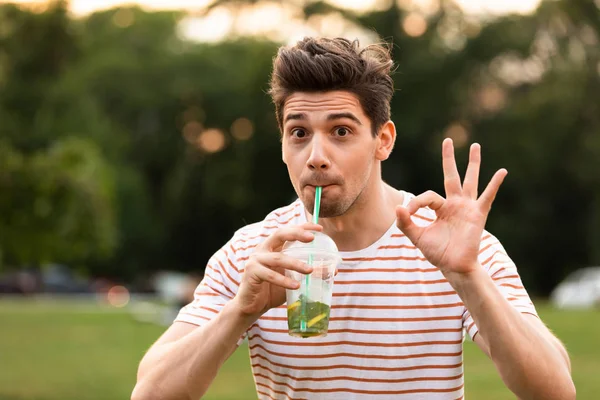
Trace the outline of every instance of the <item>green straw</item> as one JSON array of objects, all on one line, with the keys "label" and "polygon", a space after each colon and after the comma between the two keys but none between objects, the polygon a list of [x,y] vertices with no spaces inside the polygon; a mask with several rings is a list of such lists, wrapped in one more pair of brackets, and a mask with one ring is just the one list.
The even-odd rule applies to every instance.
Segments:
[{"label": "green straw", "polygon": [[[313,215],[313,223],[316,224],[318,223],[320,208],[321,197],[322,187],[318,186],[315,190],[315,197]],[[306,312],[306,300],[301,305],[301,314],[300,328],[303,332],[307,329]],[[309,299],[308,298],[309,290],[309,284],[310,280],[309,275],[305,275],[305,299]],[[309,254],[308,265],[311,266],[313,265],[313,254]]]}]

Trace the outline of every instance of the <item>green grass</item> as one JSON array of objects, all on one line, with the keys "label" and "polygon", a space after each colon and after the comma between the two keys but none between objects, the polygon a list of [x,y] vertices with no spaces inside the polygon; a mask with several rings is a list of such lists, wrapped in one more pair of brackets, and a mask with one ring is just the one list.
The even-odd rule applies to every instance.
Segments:
[{"label": "green grass", "polygon": [[[163,327],[135,322],[127,312],[91,305],[0,301],[0,400],[98,400],[127,399],[134,385],[137,364],[148,347],[164,331]],[[542,318],[566,345],[571,355],[574,377],[578,392],[578,399],[597,399],[600,392],[600,311],[560,311],[545,307],[539,307]],[[233,400],[255,398],[247,347],[242,345],[226,363],[204,399],[211,400]],[[489,360],[470,342],[465,347],[466,398],[493,400],[514,398],[503,385]]]}]

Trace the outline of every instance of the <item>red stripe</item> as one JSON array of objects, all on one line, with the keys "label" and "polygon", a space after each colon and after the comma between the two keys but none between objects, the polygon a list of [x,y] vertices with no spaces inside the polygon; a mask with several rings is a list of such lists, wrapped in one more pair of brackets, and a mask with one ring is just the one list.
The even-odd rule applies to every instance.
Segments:
[{"label": "red stripe", "polygon": [[280,391],[276,390],[269,386],[265,384],[258,382],[255,383],[257,384],[255,385],[264,387],[270,390],[275,393],[284,395],[287,399],[291,399],[287,393],[285,392]]},{"label": "red stripe", "polygon": [[[230,289],[222,282],[216,279],[210,274],[209,275],[208,271],[205,271],[205,276],[208,277],[215,283],[222,287],[234,297],[235,296],[235,292],[234,292]],[[210,271],[214,271],[214,272],[218,273],[215,268],[209,265],[210,269]]]},{"label": "red stripe", "polygon": [[301,204],[299,201],[298,203],[294,203],[288,206],[286,210],[279,213],[278,212],[274,212],[272,213],[278,217],[280,217],[286,214],[295,210]]},{"label": "red stripe", "polygon": [[417,214],[413,214],[412,216],[429,222],[433,222],[435,219],[430,218]]},{"label": "red stripe", "polygon": [[488,263],[498,254],[500,254],[506,257],[508,257],[508,255],[504,252],[499,250],[495,252],[489,257],[489,258],[482,262],[482,266],[486,265]]},{"label": "red stripe", "polygon": [[491,278],[494,279],[497,274],[506,270],[504,267],[502,267],[497,270],[499,271],[497,271],[491,275]]},{"label": "red stripe", "polygon": [[494,242],[489,244],[485,247],[481,249],[480,248],[479,254],[481,255],[483,253],[492,246],[500,243],[498,242]]},{"label": "red stripe", "polygon": [[[465,305],[461,302],[454,303],[429,304],[413,305],[356,305],[352,304],[346,305],[334,305],[330,308],[335,309],[362,309],[385,310],[407,310],[426,309],[449,308],[458,307],[462,307]],[[287,305],[284,305],[277,307],[283,309],[287,309]]]},{"label": "red stripe", "polygon": [[467,327],[467,331],[470,332],[472,327],[475,325],[475,321],[474,321]]},{"label": "red stripe", "polygon": [[241,247],[236,250],[238,251],[244,251],[249,249],[254,248],[258,246],[258,242],[257,244],[250,245],[246,247]]},{"label": "red stripe", "polygon": [[356,284],[365,285],[370,284],[393,285],[391,284],[401,285],[438,284],[444,284],[449,282],[445,279],[429,280],[355,280],[349,281],[343,280],[335,280],[335,285],[346,284]]},{"label": "red stripe", "polygon": [[[507,261],[497,260],[490,264],[489,268],[488,266],[488,272],[489,270],[490,272],[494,265],[499,264],[506,264],[510,266],[514,265],[513,264],[512,261]],[[492,275],[493,276],[496,274]]]},{"label": "red stripe", "polygon": [[[464,383],[457,387],[445,389],[432,389],[428,388],[393,391],[360,390],[355,389],[343,388],[314,389],[310,388],[295,388],[286,383],[281,383],[268,379],[273,383],[278,385],[287,387],[296,392],[325,393],[333,393],[337,392],[361,394],[382,395],[398,395],[403,394],[426,393],[444,393],[457,391],[463,389]],[[261,382],[256,382],[257,385],[269,388],[275,392],[271,387]]]},{"label": "red stripe", "polygon": [[373,268],[359,269],[347,268],[349,269],[341,268],[338,269],[338,273],[353,273],[374,272],[382,272],[386,273],[391,272],[407,272],[405,273],[420,272],[426,273],[435,272],[441,272],[438,268],[435,267],[431,268]]},{"label": "red stripe", "polygon": [[427,258],[417,256],[413,257],[403,256],[398,256],[394,257],[363,257],[343,258],[343,261],[347,262],[362,261],[420,261],[427,262]]},{"label": "red stripe", "polygon": [[522,286],[509,284],[510,283],[501,283],[503,284],[499,284],[499,286],[508,287],[516,289],[526,289]]},{"label": "red stripe", "polygon": [[[234,292],[225,285],[220,281],[216,280],[213,276],[208,273],[208,271],[205,271],[205,277],[206,277],[210,278],[213,282],[224,288],[225,290],[231,294],[231,296],[227,295],[225,296],[227,297],[231,297],[231,298],[235,296],[235,292]],[[215,271],[214,268],[211,267],[213,271]],[[208,286],[208,283],[205,284]]]},{"label": "red stripe", "polygon": [[220,296],[220,294],[211,292],[205,292],[197,291],[196,290],[195,295],[202,296]]},{"label": "red stripe", "polygon": [[443,292],[427,292],[405,293],[401,292],[391,293],[371,293],[359,292],[337,293],[333,293],[333,297],[414,297],[445,296],[454,295],[458,294],[454,291],[445,291]]},{"label": "red stripe", "polygon": [[[365,318],[348,316],[346,317],[331,317],[330,321],[334,322],[343,321],[349,321],[372,322],[399,322],[397,323],[418,322],[443,321],[452,320],[462,320],[462,316],[458,315],[459,316],[449,316],[429,317],[407,318]],[[287,317],[283,317],[261,316],[259,320],[276,321],[287,321]]]},{"label": "red stripe", "polygon": [[[411,330],[369,330],[347,329],[329,329],[328,334],[344,333],[345,334],[350,333],[380,335],[399,335],[404,334],[408,335],[417,334],[442,333],[456,333],[462,331],[462,327],[460,328],[445,328],[433,329]],[[276,333],[288,334],[288,329],[280,329],[261,327],[255,324],[253,324],[250,329],[255,327],[262,331]]]},{"label": "red stripe", "polygon": [[263,359],[272,365],[292,370],[321,370],[346,369],[372,371],[385,371],[392,372],[416,370],[429,369],[452,369],[462,367],[462,362],[450,365],[419,365],[421,366],[391,367],[364,366],[349,364],[340,364],[320,366],[305,366],[281,364],[273,361],[264,356],[259,353],[251,354],[251,359],[258,358]]},{"label": "red stripe", "polygon": [[224,252],[228,263],[233,269],[239,273],[240,273],[240,270],[235,266],[231,260],[230,261],[229,255],[226,249],[223,249]]},{"label": "red stripe", "polygon": [[240,283],[232,277],[231,276],[227,271],[225,267],[221,262],[221,261],[217,259],[218,264],[220,265],[221,269],[231,282],[235,284],[238,288],[240,284]]},{"label": "red stripe", "polygon": [[[193,317],[203,319],[207,321],[210,321],[211,319],[207,317],[200,315],[195,314],[184,311],[180,311],[179,314],[192,316]],[[187,322],[185,321],[180,321],[183,322]]]},{"label": "red stripe", "polygon": [[366,354],[350,353],[346,352],[325,354],[296,354],[276,352],[269,349],[258,343],[249,346],[250,350],[259,349],[271,355],[284,358],[303,359],[322,359],[342,357],[366,359],[394,360],[418,358],[423,358],[434,357],[438,358],[447,357],[460,357],[463,351],[448,353],[417,353],[401,355],[384,355]]},{"label": "red stripe", "polygon": [[520,279],[520,276],[518,275],[505,275],[507,276],[494,277],[493,279],[494,281],[498,281],[504,279]]},{"label": "red stripe", "polygon": [[343,345],[365,347],[401,348],[408,347],[433,346],[434,345],[456,345],[462,343],[462,339],[450,341],[439,341],[417,342],[395,343],[368,342],[356,341],[307,342],[302,342],[298,341],[294,342],[279,341],[266,339],[258,333],[253,335],[248,335],[248,340],[258,339],[266,343],[277,345],[302,347],[327,346],[334,346]]},{"label": "red stripe", "polygon": [[377,248],[381,250],[384,249],[405,249],[414,250],[418,249],[414,246],[410,245],[406,245],[402,244],[404,245],[388,245],[380,246]]},{"label": "red stripe", "polygon": [[207,288],[211,290],[216,294],[230,299],[233,297],[226,295],[213,287],[203,280],[202,284],[201,282],[201,286],[203,285]]},{"label": "red stripe", "polygon": [[[273,222],[284,225],[287,224],[295,218],[299,217],[302,215],[298,212],[293,215],[286,220],[282,221],[280,221],[276,218],[269,218],[264,220],[264,224],[268,223]],[[267,229],[278,228],[278,226],[263,226],[264,229]],[[280,216],[277,217],[280,218]]]},{"label": "red stripe", "polygon": [[[268,371],[273,374],[278,376],[300,382],[304,381],[321,382],[325,382],[337,380],[344,380],[357,382],[376,383],[399,383],[425,381],[446,381],[460,379],[464,376],[462,373],[458,375],[447,377],[422,377],[408,378],[386,379],[369,379],[346,376],[318,377],[295,377],[291,375],[281,373],[274,371],[268,367],[257,363],[252,364],[252,368],[261,368]],[[255,374],[253,375],[269,379],[270,378],[261,374]]]},{"label": "red stripe", "polygon": [[204,306],[194,306],[192,302],[192,304],[191,307],[195,309],[201,309],[209,311],[215,314],[218,314],[219,312],[219,311],[212,308],[211,308]]},{"label": "red stripe", "polygon": [[275,400],[274,398],[270,396],[271,395],[267,393],[260,390],[257,390],[257,393],[261,394],[268,397],[269,399],[274,400]]},{"label": "red stripe", "polygon": [[268,234],[260,234],[247,238],[243,239],[239,239],[234,242],[234,244],[241,243],[245,243],[249,241],[254,240],[258,238],[264,237],[265,238],[271,236]]}]

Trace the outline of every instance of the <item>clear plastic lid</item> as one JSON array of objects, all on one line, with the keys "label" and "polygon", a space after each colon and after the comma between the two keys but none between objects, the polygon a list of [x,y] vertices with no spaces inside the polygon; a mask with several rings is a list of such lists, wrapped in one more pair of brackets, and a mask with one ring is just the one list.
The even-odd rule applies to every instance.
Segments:
[{"label": "clear plastic lid", "polygon": [[288,242],[285,243],[282,249],[283,253],[302,255],[312,254],[316,255],[317,254],[321,256],[321,257],[334,258],[339,262],[341,261],[341,257],[338,251],[338,249],[333,239],[321,232],[312,232],[316,238],[312,242],[306,243],[298,241]]}]

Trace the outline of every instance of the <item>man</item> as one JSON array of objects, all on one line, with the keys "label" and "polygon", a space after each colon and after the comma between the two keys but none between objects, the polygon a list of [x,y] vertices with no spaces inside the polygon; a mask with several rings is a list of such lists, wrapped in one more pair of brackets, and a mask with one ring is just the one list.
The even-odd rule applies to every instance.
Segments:
[{"label": "man", "polygon": [[[506,385],[521,399],[575,399],[567,351],[539,319],[515,268],[498,240],[484,230],[485,221],[507,170],[499,170],[479,197],[478,192],[480,149],[476,143],[471,147],[467,171],[462,184],[455,164],[452,140],[442,142],[445,198],[431,191],[417,196],[392,188],[381,180],[381,163],[390,156],[396,137],[389,106],[393,91],[390,54],[381,46],[372,46],[360,51],[357,41],[306,38],[291,48],[281,48],[275,61],[270,88],[282,137],[282,155],[299,200],[268,215],[264,221],[241,228],[210,260],[192,303],[182,309],[175,322],[146,354],[140,365],[133,399],[198,399],[205,393],[224,361],[230,356],[245,335],[248,339],[257,392],[260,399],[458,399],[464,396],[462,353],[463,329],[492,360]],[[294,240],[312,241],[311,231],[323,231],[334,239],[344,258],[335,280],[329,332],[325,338],[301,339],[287,335],[285,288],[298,289],[298,283],[284,276],[286,269],[307,273],[311,267],[280,253],[283,243]],[[323,186],[319,225],[310,224],[316,186]]]}]

